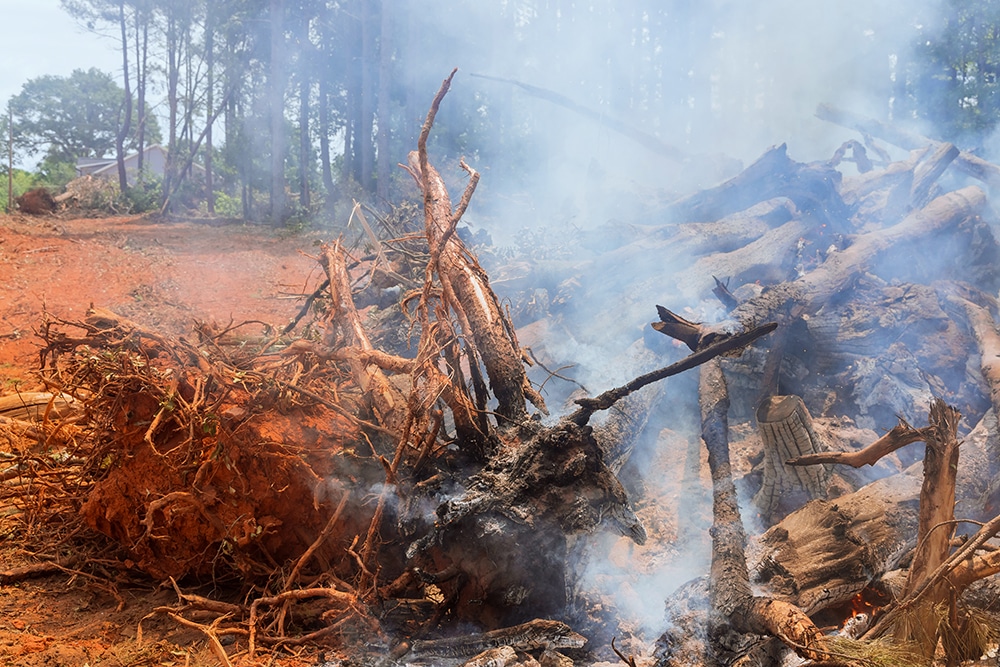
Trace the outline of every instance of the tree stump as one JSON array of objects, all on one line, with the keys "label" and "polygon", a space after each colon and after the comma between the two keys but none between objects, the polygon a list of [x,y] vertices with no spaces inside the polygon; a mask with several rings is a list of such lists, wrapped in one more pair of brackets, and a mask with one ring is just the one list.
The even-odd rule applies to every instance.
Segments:
[{"label": "tree stump", "polygon": [[764,444],[763,484],[753,500],[765,519],[778,519],[812,499],[825,498],[831,475],[825,466],[791,467],[784,463],[790,459],[806,454],[816,453],[823,450],[812,426],[812,419],[801,398],[797,396],[771,396],[762,401],[756,412],[758,430]]}]

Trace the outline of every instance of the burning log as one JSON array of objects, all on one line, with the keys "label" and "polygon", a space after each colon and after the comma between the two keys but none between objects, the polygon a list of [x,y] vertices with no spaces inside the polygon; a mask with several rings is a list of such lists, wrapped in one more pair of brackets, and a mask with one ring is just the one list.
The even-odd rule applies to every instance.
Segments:
[{"label": "burning log", "polygon": [[586,643],[586,638],[575,632],[563,622],[540,619],[536,619],[519,625],[468,636],[451,637],[443,639],[416,641],[409,647],[409,655],[419,659],[431,657],[444,658],[458,658],[475,656],[476,664],[471,660],[464,665],[480,664],[487,665],[490,658],[502,657],[509,660],[519,652],[524,653],[536,651],[554,651],[558,649],[579,649]]},{"label": "burning log", "polygon": [[717,252],[698,259],[680,282],[682,289],[692,290],[705,281],[706,276],[724,275],[736,284],[752,283],[759,280],[768,283],[783,282],[793,278],[802,267],[801,251],[804,245],[803,239],[810,232],[807,223],[800,219],[796,218],[776,228],[769,230],[759,238],[742,247],[729,252]]},{"label": "burning log", "polygon": [[[984,556],[976,556],[974,549],[961,549],[954,555],[950,554],[956,522],[954,514],[959,447],[957,435],[960,413],[936,399],[930,407],[929,426],[917,430],[902,422],[886,436],[853,457],[814,455],[789,462],[795,465],[824,461],[864,465],[910,441],[923,440],[926,445],[915,542],[916,547],[901,600],[868,632],[875,637],[892,630],[899,641],[918,643],[922,654],[930,659],[942,637],[940,623],[933,609],[939,605],[951,605],[951,632],[956,637],[963,632],[955,608],[955,602],[963,589],[978,575],[988,576],[1000,570],[1000,561],[991,550]],[[980,545],[1000,530],[1000,522],[993,520],[974,539]],[[964,656],[956,654],[967,642],[944,642],[954,660]],[[845,505],[847,498],[838,499],[838,506]],[[955,570],[961,562],[964,566],[960,573]],[[890,563],[881,563],[884,573]],[[877,538],[868,544],[880,541],[885,538]],[[777,559],[770,559],[767,567]],[[855,577],[854,588],[859,585]]]},{"label": "burning log", "polygon": [[733,319],[753,321],[772,319],[782,312],[786,312],[790,304],[800,305],[805,313],[814,312],[829,302],[863,271],[870,267],[877,257],[891,250],[898,243],[941,232],[980,214],[986,205],[986,194],[977,187],[971,186],[938,197],[923,208],[908,215],[903,221],[889,228],[872,231],[859,236],[847,247],[842,250],[831,252],[823,263],[796,280],[768,288],[761,295],[742,304],[732,314]]},{"label": "burning log", "polygon": [[927,161],[919,164],[915,171],[911,191],[911,202],[914,207],[922,207],[930,200],[932,187],[952,162],[959,156],[960,152],[953,144],[943,143],[930,155]]},{"label": "burning log", "polygon": [[991,402],[995,414],[1000,415],[1000,360],[1000,336],[997,332],[995,321],[989,310],[966,299],[956,296],[952,300],[964,308],[979,348],[981,363],[981,373],[989,389]]},{"label": "burning log", "polygon": [[568,536],[592,532],[601,524],[606,522],[641,545],[647,536],[632,508],[625,490],[606,464],[590,428],[566,421],[550,429],[521,428],[521,443],[497,454],[482,471],[463,482],[464,492],[438,506],[434,526],[408,548],[407,559],[431,573],[451,569],[462,574],[438,585],[456,595],[454,612],[458,617],[495,625],[523,620],[526,615],[557,613],[566,603],[566,557]]}]

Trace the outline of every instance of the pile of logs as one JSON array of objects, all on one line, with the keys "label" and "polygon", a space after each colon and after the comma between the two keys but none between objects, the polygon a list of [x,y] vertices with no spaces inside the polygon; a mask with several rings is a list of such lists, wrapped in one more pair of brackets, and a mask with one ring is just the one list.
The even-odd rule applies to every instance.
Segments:
[{"label": "pile of logs", "polygon": [[[382,241],[357,208],[373,253],[355,258],[341,240],[325,245],[318,260],[326,277],[293,323],[249,344],[229,345],[237,331],[200,326],[198,343],[165,337],[95,308],[84,322],[48,321],[43,328],[45,374],[52,387],[86,405],[74,446],[78,467],[70,493],[85,524],[120,546],[129,567],[175,583],[179,606],[157,611],[205,633],[223,664],[230,664],[222,634],[247,655],[312,641],[395,661],[487,665],[586,664],[613,658],[637,664],[608,640],[626,627],[577,585],[579,545],[589,534],[608,529],[638,548],[657,549],[641,519],[649,450],[699,417],[712,500],[711,567],[670,595],[652,659],[657,665],[770,664],[790,652],[815,663],[861,664],[875,637],[893,637],[895,654],[920,663],[941,652],[951,664],[980,655],[993,639],[964,593],[1000,569],[1000,551],[990,543],[1000,528],[1000,460],[996,415],[1000,409],[996,223],[980,181],[1000,183],[1000,170],[949,145],[888,134],[885,128],[825,108],[821,114],[860,129],[865,142],[849,141],[827,162],[801,164],[780,145],[728,181],[648,212],[643,225],[618,223],[606,229],[611,247],[581,232],[558,261],[524,260],[493,282],[457,232],[480,175],[463,161],[469,184],[456,205],[428,156],[426,143],[451,76],[435,98],[407,169],[422,196],[423,230]],[[856,599],[876,600],[882,610],[846,644],[829,637]],[[182,586],[208,581],[247,586],[225,604],[183,592]],[[568,351],[598,347],[616,352],[589,368],[567,369]],[[582,386],[618,377],[608,368],[627,369],[619,385],[596,396],[581,396]],[[895,161],[874,136],[880,135],[912,152]]]}]

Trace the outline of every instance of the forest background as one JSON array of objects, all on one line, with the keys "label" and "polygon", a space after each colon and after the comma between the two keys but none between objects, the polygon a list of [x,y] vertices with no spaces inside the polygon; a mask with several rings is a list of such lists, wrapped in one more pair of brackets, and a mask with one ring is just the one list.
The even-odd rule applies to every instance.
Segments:
[{"label": "forest background", "polygon": [[824,159],[843,141],[842,134],[812,117],[818,103],[834,103],[995,158],[1000,148],[993,136],[1000,117],[1000,1],[921,0],[913,3],[793,2],[546,0],[61,0],[61,7],[90,31],[117,39],[122,60],[118,72],[76,69],[71,75],[30,78],[8,102],[2,125],[14,195],[39,185],[57,191],[76,175],[74,166],[80,158],[119,157],[158,143],[168,148],[170,160],[162,177],[145,174],[129,183],[119,174],[120,205],[135,211],[182,208],[276,225],[343,223],[354,200],[381,207],[407,196],[407,175],[397,166],[413,148],[430,97],[453,66],[461,69],[455,93],[442,110],[431,148],[448,178],[461,178],[456,162],[463,156],[484,175],[476,212],[495,235],[540,222],[574,225],[613,218],[624,205],[617,193],[683,193],[731,174],[770,145],[787,141],[800,159]]}]

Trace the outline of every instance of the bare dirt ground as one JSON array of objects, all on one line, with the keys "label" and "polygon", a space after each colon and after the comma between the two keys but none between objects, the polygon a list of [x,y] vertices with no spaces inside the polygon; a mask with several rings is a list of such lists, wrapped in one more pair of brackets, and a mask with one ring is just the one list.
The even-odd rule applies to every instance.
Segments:
[{"label": "bare dirt ground", "polygon": [[[106,308],[143,326],[166,334],[185,335],[195,320],[219,322],[255,320],[281,326],[294,316],[303,302],[294,296],[313,291],[318,281],[318,264],[308,256],[324,234],[279,232],[265,227],[157,221],[133,217],[94,219],[0,217],[0,395],[38,388],[37,371],[40,342],[34,334],[45,313],[67,320],[81,319],[90,305]],[[106,583],[69,572],[9,585],[0,584],[0,665],[38,666],[83,665],[218,665],[202,633],[175,623],[161,615],[142,622],[143,642],[136,642],[139,621],[157,606],[175,603],[175,592],[150,581],[110,590]],[[14,536],[0,531],[0,572],[35,561]],[[314,665],[318,658],[307,651],[300,656],[276,659],[270,665]]]}]

